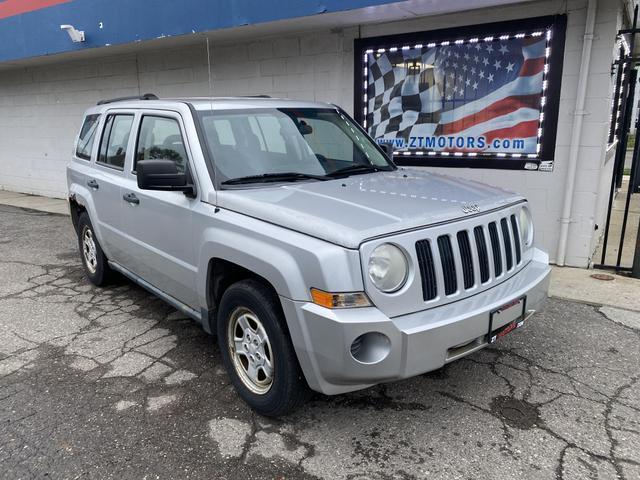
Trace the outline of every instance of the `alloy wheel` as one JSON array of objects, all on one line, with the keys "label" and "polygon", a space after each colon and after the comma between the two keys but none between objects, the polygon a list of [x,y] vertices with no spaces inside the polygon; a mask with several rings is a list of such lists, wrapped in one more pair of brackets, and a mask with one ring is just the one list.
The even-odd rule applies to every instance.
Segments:
[{"label": "alloy wheel", "polygon": [[96,245],[93,233],[91,229],[85,226],[82,236],[82,240],[83,254],[86,266],[90,273],[93,274],[97,271],[97,252]]},{"label": "alloy wheel", "polygon": [[273,384],[274,372],[273,354],[267,333],[263,325],[254,313],[243,307],[239,307],[234,310],[228,323],[227,342],[235,370],[242,382],[251,392],[258,394],[266,394]]}]

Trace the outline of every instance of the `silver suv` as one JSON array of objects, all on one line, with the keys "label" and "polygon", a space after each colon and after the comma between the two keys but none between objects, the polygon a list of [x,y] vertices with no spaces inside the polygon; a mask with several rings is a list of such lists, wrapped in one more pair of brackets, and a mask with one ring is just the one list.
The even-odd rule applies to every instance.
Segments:
[{"label": "silver suv", "polygon": [[118,271],[199,322],[207,332],[216,334],[224,364],[239,395],[261,415],[280,416],[301,404],[312,390],[334,395],[427,372],[482,348],[522,325],[544,304],[549,276],[548,255],[533,246],[533,224],[526,200],[521,196],[478,183],[419,170],[396,167],[390,157],[340,108],[330,104],[265,98],[217,98],[165,99],[149,96],[104,101],[87,111],[67,171],[70,208],[86,273],[95,285],[105,285]]}]

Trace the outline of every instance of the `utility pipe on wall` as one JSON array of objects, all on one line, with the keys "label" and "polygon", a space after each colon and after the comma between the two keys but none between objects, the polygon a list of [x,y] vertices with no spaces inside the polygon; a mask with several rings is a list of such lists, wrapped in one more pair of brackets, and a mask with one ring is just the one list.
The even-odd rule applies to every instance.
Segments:
[{"label": "utility pipe on wall", "polygon": [[576,104],[572,131],[567,174],[567,179],[560,223],[560,233],[556,261],[556,265],[565,266],[566,250],[573,203],[578,160],[584,115],[587,114],[584,110],[590,62],[596,17],[597,7],[597,0],[588,0],[587,14],[579,76]]}]

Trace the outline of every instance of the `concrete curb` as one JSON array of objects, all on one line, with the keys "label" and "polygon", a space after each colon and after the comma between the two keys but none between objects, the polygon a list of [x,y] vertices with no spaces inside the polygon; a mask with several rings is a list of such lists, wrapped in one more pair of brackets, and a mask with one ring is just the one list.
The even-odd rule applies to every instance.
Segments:
[{"label": "concrete curb", "polygon": [[20,193],[0,190],[0,205],[6,205],[43,212],[65,215],[69,215],[69,210],[67,201],[62,199],[57,199],[34,195]]},{"label": "concrete curb", "polygon": [[596,273],[610,273],[599,270],[553,266],[552,271],[549,295],[556,298],[590,304],[596,306],[608,306],[620,309],[640,312],[640,280],[611,273],[612,280],[608,281],[598,280],[590,276]]}]

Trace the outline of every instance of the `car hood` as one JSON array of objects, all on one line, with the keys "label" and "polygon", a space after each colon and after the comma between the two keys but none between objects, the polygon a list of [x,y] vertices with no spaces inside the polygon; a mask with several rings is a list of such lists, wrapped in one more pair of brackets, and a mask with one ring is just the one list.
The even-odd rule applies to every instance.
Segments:
[{"label": "car hood", "polygon": [[402,168],[395,171],[352,176],[345,178],[325,181],[297,183],[274,186],[223,190],[218,192],[217,201],[219,207],[241,213],[349,248],[358,248],[361,243],[368,239],[465,217],[462,206],[475,203],[483,213],[523,200],[522,196],[480,183],[439,174]]}]

